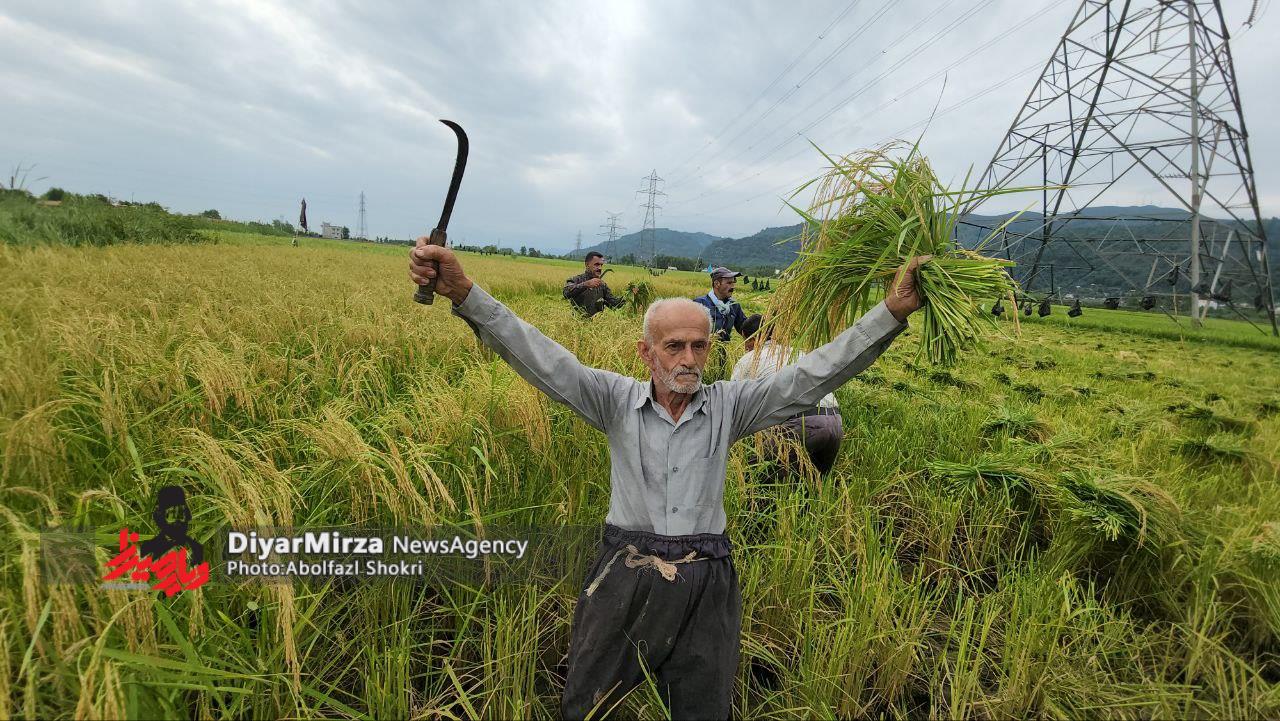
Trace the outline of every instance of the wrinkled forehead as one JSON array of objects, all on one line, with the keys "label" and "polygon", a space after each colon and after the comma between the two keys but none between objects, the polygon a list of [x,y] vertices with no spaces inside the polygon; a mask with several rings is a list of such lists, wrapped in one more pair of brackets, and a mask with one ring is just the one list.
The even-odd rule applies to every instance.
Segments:
[{"label": "wrinkled forehead", "polygon": [[654,316],[651,321],[654,340],[659,343],[667,342],[672,340],[688,342],[709,339],[709,320],[707,312],[696,304],[682,305],[670,307],[662,307]]}]

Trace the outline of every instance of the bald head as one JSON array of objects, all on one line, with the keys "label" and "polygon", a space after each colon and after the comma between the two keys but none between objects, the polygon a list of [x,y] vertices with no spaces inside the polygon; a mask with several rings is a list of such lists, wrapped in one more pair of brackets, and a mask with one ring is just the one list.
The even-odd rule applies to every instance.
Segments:
[{"label": "bald head", "polygon": [[638,352],[649,368],[654,381],[661,383],[671,392],[687,394],[694,393],[701,385],[701,375],[709,351],[712,320],[707,308],[691,300],[683,298],[670,298],[656,301],[647,308],[643,323],[643,337],[637,344]]},{"label": "bald head", "polygon": [[643,319],[643,338],[649,341],[660,339],[661,329],[675,325],[686,325],[692,327],[705,324],[708,337],[713,329],[713,322],[707,308],[687,298],[665,298],[653,302],[647,309]]}]

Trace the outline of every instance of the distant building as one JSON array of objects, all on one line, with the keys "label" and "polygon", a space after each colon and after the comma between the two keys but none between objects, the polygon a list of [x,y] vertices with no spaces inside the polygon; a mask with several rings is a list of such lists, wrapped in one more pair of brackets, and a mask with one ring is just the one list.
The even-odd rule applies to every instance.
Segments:
[{"label": "distant building", "polygon": [[321,227],[321,235],[323,238],[336,239],[342,239],[342,227],[331,225],[325,222],[322,222]]}]

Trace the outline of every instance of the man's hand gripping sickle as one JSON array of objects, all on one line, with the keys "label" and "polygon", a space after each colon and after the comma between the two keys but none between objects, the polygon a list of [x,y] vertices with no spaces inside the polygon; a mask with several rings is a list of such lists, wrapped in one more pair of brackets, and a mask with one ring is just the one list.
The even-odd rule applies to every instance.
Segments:
[{"label": "man's hand gripping sickle", "polygon": [[429,236],[418,237],[416,247],[410,251],[410,276],[412,281],[422,287],[434,280],[436,293],[446,296],[455,304],[461,304],[467,296],[472,286],[472,282],[465,274],[457,255],[450,249],[432,244]]},{"label": "man's hand gripping sickle", "polygon": [[919,291],[918,268],[931,259],[932,255],[922,255],[914,258],[905,265],[899,268],[896,274],[894,282],[886,296],[885,303],[891,314],[900,322],[905,322],[909,315],[922,307],[925,301]]}]

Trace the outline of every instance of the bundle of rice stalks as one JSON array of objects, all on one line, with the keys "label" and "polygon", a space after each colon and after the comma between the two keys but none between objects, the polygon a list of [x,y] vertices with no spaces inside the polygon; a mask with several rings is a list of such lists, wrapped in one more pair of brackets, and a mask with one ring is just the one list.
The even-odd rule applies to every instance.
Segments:
[{"label": "bundle of rice stalks", "polygon": [[1059,480],[1060,500],[1065,517],[1081,522],[1110,542],[1119,542],[1128,549],[1149,546],[1161,548],[1179,537],[1181,510],[1171,495],[1154,484],[1145,480],[1119,477],[1098,477],[1087,471],[1075,471],[1063,475]]},{"label": "bundle of rice stalks", "polygon": [[631,281],[626,288],[627,310],[633,315],[643,315],[656,296],[652,284],[646,281]]},{"label": "bundle of rice stalks", "polygon": [[917,255],[933,255],[933,259],[919,268],[920,292],[927,301],[924,310],[919,354],[938,364],[953,364],[959,350],[970,346],[985,326],[995,327],[995,317],[981,311],[980,301],[1006,297],[1016,287],[1006,270],[1011,261],[984,257],[976,252],[1005,228],[997,228],[972,251],[958,245],[954,238],[963,207],[987,197],[1023,189],[1005,189],[992,191],[950,190],[942,185],[918,147],[896,142],[836,159],[824,153],[831,170],[797,189],[796,194],[817,183],[815,199],[807,210],[792,206],[804,219],[799,256],[784,274],[785,282],[770,304],[770,314],[775,316],[774,338],[792,345],[811,347],[827,342],[868,310],[892,281],[896,270]]},{"label": "bundle of rice stalks", "polygon": [[1010,406],[1003,406],[994,413],[981,427],[981,432],[988,436],[1000,434],[1021,438],[1035,442],[1044,442],[1049,436],[1050,430],[1047,424],[1037,417],[1035,413],[1027,409]]},{"label": "bundle of rice stalks", "polygon": [[947,491],[954,494],[968,496],[975,500],[985,497],[997,490],[1010,497],[1021,494],[1034,494],[1041,482],[1039,472],[1027,465],[1026,458],[1014,455],[986,453],[969,462],[930,461],[925,467],[930,478],[940,482]]},{"label": "bundle of rice stalks", "polygon": [[1252,435],[1258,429],[1255,421],[1247,419],[1240,419],[1219,414],[1209,408],[1197,405],[1184,404],[1176,411],[1185,419],[1211,429],[1248,435]]},{"label": "bundle of rice stalks", "polygon": [[1213,434],[1206,436],[1186,436],[1176,439],[1173,444],[1176,451],[1191,458],[1207,462],[1218,461],[1233,463],[1247,463],[1254,459],[1255,455],[1240,437],[1227,434]]}]

